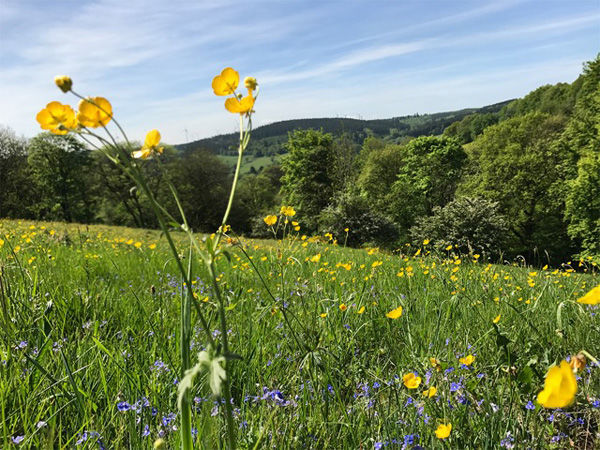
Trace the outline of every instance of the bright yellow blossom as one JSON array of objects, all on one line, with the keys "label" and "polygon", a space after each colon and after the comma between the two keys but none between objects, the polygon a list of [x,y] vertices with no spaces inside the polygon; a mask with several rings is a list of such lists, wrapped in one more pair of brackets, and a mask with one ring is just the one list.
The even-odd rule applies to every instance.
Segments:
[{"label": "bright yellow blossom", "polygon": [[347,310],[347,306],[343,303],[339,305],[339,309],[342,311],[346,311]]},{"label": "bright yellow blossom", "polygon": [[162,154],[163,150],[163,147],[158,147],[160,142],[161,136],[158,130],[154,129],[147,133],[143,147],[139,150],[132,152],[132,156],[135,158],[140,158],[145,159],[152,155],[155,152]]},{"label": "bright yellow blossom", "polygon": [[414,389],[418,388],[421,383],[421,377],[416,376],[414,373],[411,372],[406,374],[403,377],[403,384],[409,389]]},{"label": "bright yellow blossom", "polygon": [[268,215],[263,219],[267,226],[272,226],[276,223],[278,219],[276,215]]},{"label": "bright yellow blossom", "polygon": [[577,302],[585,304],[594,305],[600,304],[600,285],[598,285],[587,293],[587,294],[577,300]]},{"label": "bright yellow blossom", "polygon": [[431,386],[431,387],[423,391],[423,396],[430,398],[434,397],[435,396],[437,392],[437,388],[435,386]]},{"label": "bright yellow blossom", "polygon": [[451,432],[452,428],[452,423],[447,423],[449,424],[440,424],[436,430],[435,431],[435,435],[440,439],[444,439],[448,438]]},{"label": "bright yellow blossom", "polygon": [[249,95],[240,99],[236,97],[232,97],[228,98],[225,102],[225,107],[229,112],[233,113],[246,114],[251,112],[254,105],[255,100],[251,93]]},{"label": "bright yellow blossom", "polygon": [[86,99],[83,99],[79,102],[77,119],[82,126],[96,128],[102,126],[106,126],[112,118],[112,107],[109,101],[102,97],[90,97]]},{"label": "bright yellow blossom", "polygon": [[563,408],[572,404],[574,400],[577,389],[577,381],[569,364],[564,360],[560,362],[560,366],[553,366],[547,373],[544,384],[544,389],[537,395],[537,401],[545,408]]},{"label": "bright yellow blossom", "polygon": [[229,66],[228,68],[224,68],[220,75],[218,75],[213,79],[212,83],[212,87],[215,94],[219,96],[224,96],[229,95],[234,93],[239,83],[239,73]]},{"label": "bright yellow blossom", "polygon": [[402,315],[403,310],[402,306],[399,306],[399,307],[390,311],[385,316],[391,319],[397,319],[401,317]]},{"label": "bright yellow blossom", "polygon": [[77,128],[77,120],[75,116],[75,113],[69,105],[64,105],[56,101],[54,101],[47,104],[46,108],[43,109],[37,114],[36,119],[40,124],[41,128],[45,130],[49,130],[54,134],[66,134],[71,129]]},{"label": "bright yellow blossom", "polygon": [[474,356],[470,354],[470,355],[467,356],[459,359],[459,362],[467,366],[471,365],[474,362],[475,358]]},{"label": "bright yellow blossom", "polygon": [[501,314],[500,314],[493,319],[493,323],[496,324],[500,321],[501,317]]},{"label": "bright yellow blossom", "polygon": [[280,213],[288,217],[293,217],[296,213],[296,212],[292,206],[282,206],[280,210]]}]

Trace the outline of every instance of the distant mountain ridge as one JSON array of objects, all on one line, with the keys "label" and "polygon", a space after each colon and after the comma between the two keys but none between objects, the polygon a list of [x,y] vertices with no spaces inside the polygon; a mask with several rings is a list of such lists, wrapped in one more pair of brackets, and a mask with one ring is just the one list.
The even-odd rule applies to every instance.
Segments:
[{"label": "distant mountain ridge", "polygon": [[[259,156],[267,156],[284,153],[283,144],[287,141],[288,133],[297,129],[321,129],[325,132],[338,136],[345,133],[354,141],[360,145],[367,136],[374,136],[390,142],[402,142],[408,137],[414,137],[426,135],[439,135],[452,123],[462,120],[465,116],[476,113],[493,113],[498,112],[512,101],[512,99],[479,108],[469,108],[453,111],[428,114],[420,114],[384,119],[364,120],[348,118],[316,118],[285,120],[258,127],[252,131],[252,138],[245,154]],[[236,155],[239,135],[235,133],[230,133],[194,141],[176,146],[181,152],[189,152],[197,150],[206,150],[219,155]]]}]

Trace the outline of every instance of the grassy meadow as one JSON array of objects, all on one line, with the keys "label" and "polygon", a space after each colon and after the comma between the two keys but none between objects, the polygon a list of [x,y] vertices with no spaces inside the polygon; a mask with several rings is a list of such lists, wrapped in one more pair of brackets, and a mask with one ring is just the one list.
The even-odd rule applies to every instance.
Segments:
[{"label": "grassy meadow", "polygon": [[[217,279],[226,294],[230,349],[239,357],[229,368],[238,448],[598,448],[600,444],[600,367],[589,358],[577,375],[578,387],[575,403],[567,409],[545,409],[535,402],[549,367],[584,350],[597,359],[600,355],[600,309],[575,302],[600,281],[597,265],[577,260],[558,268],[491,262],[478,255],[458,255],[431,242],[419,248],[406,247],[392,254],[373,249],[345,249],[343,236],[306,237],[285,224],[285,238],[278,240],[227,239],[221,243],[231,254],[230,264],[220,255]],[[177,385],[180,378],[179,319],[182,299],[186,290],[160,232],[115,227],[4,220],[0,222],[0,448],[104,448],[109,449],[180,448]],[[205,376],[193,388],[192,424],[196,448],[213,448],[223,441],[222,402],[213,398]],[[218,340],[217,305],[204,268],[198,263],[192,288]],[[191,347],[193,356],[205,347],[204,337],[195,321]],[[450,435],[442,440],[435,435],[439,425],[452,425]],[[174,233],[183,252],[186,236]]]}]

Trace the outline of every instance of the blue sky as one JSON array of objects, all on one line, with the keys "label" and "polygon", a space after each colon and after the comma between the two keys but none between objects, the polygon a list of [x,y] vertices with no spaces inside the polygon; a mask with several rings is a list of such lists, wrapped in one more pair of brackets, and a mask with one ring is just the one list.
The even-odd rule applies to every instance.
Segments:
[{"label": "blue sky", "polygon": [[83,95],[104,96],[110,100],[115,114],[132,139],[142,140],[147,130],[159,128],[165,142],[174,144],[236,130],[238,119],[224,110],[222,98],[213,95],[210,85],[213,77],[229,65],[240,72],[241,77],[253,75],[262,87],[255,108],[255,126],[292,118],[323,117],[383,118],[480,106],[522,96],[542,84],[573,81],[581,72],[583,62],[594,59],[600,49],[600,0],[515,0],[479,1],[441,0],[387,1],[382,0],[260,1],[239,2],[217,1],[58,0],[52,1],[0,0],[0,123],[29,138],[40,131],[34,115],[53,99],[76,106],[75,98],[61,93],[53,84],[54,75],[69,74],[77,91]]}]

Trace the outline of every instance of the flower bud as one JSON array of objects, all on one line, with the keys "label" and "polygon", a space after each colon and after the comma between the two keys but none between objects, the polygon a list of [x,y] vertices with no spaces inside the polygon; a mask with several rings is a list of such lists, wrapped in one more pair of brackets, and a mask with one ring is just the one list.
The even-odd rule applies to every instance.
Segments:
[{"label": "flower bud", "polygon": [[257,80],[253,77],[245,77],[244,82],[245,87],[250,91],[255,91],[258,85]]},{"label": "flower bud", "polygon": [[72,87],[72,80],[70,77],[66,76],[56,76],[54,80],[56,85],[64,92],[62,93],[66,93],[70,91]]}]

